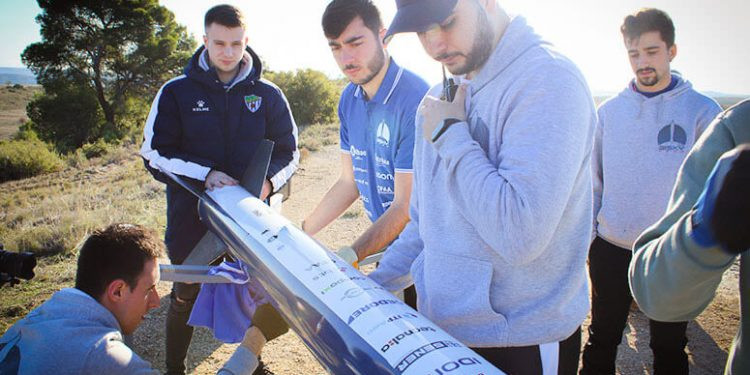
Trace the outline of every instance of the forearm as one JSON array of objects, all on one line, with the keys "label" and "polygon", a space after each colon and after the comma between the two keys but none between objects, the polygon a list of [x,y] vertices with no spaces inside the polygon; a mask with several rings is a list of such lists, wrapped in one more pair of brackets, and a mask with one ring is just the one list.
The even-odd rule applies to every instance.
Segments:
[{"label": "forearm", "polygon": [[355,183],[339,179],[328,191],[324,197],[313,211],[304,221],[304,226],[303,230],[308,234],[313,235],[320,231],[344,212],[358,197],[358,191]]},{"label": "forearm", "polygon": [[734,258],[721,250],[716,246],[708,248],[700,246],[691,238],[690,233],[692,227],[691,212],[688,212],[661,236],[649,239],[651,233],[647,232],[637,241],[629,272],[630,285],[633,296],[641,308],[648,316],[661,321],[683,321],[692,319],[701,313],[713,298],[716,289],[721,281],[723,273],[733,263]]},{"label": "forearm", "polygon": [[372,225],[352,244],[352,248],[356,251],[360,261],[368,256],[376,253],[387,246],[397,238],[409,221],[408,208],[408,204],[394,204],[390,206],[378,220]]}]

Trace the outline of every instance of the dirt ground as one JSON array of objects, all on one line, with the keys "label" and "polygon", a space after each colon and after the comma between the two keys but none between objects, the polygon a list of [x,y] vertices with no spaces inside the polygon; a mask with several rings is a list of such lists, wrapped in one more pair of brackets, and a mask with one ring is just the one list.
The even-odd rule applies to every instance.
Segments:
[{"label": "dirt ground", "polygon": [[[739,323],[738,270],[736,265],[725,277],[714,301],[704,313],[688,326],[690,371],[692,375],[721,374],[727,358],[727,354]],[[303,162],[293,181],[291,198],[284,203],[283,214],[294,223],[299,223],[315,205],[338,176],[339,151],[336,146],[328,146],[320,151],[310,154]],[[280,375],[319,374],[326,373],[295,334],[291,332],[267,344],[262,355],[268,373]],[[619,348],[617,366],[618,374],[651,374],[651,352],[648,346],[649,339],[648,320],[641,312],[633,311],[626,329],[626,336]],[[161,306],[150,313],[134,335],[133,345],[136,352],[164,372],[164,332],[166,312],[169,301],[168,293],[172,283],[160,282]],[[237,345],[228,345],[215,340],[209,330],[198,328],[195,332],[188,356],[188,368],[190,373],[201,374],[214,374],[231,355]],[[368,221],[361,207],[354,207],[316,237],[322,243],[334,249],[352,242],[368,226]],[[583,325],[584,331],[583,343],[586,339],[585,328],[589,325],[587,320]]]}]

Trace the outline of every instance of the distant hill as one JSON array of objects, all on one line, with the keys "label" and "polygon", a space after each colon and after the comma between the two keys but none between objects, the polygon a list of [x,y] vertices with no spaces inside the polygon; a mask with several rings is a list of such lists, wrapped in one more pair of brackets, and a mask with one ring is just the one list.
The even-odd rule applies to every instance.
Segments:
[{"label": "distant hill", "polygon": [[26,85],[31,84],[36,84],[36,78],[32,72],[28,69],[24,68],[16,68],[0,67],[0,84],[5,84],[9,83],[14,84],[22,84]]}]

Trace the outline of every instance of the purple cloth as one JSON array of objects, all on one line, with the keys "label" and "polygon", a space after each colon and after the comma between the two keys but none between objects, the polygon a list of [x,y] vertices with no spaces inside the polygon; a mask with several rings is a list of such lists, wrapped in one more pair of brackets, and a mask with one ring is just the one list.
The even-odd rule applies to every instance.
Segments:
[{"label": "purple cloth", "polygon": [[242,341],[245,332],[252,324],[251,320],[257,306],[268,303],[267,293],[255,278],[249,276],[244,265],[240,262],[225,262],[218,266],[212,267],[208,274],[215,275],[221,275],[227,277],[232,283],[210,284],[202,284],[188,322],[192,326],[203,326],[212,330],[215,338],[226,343],[238,343]]}]

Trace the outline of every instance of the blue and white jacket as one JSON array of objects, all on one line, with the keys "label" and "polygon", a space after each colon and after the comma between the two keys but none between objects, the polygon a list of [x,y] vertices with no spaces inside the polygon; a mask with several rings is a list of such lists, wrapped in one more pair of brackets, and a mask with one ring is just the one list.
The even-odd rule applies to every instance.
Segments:
[{"label": "blue and white jacket", "polygon": [[253,50],[247,47],[237,77],[227,86],[220,81],[214,68],[210,67],[207,51],[202,46],[196,52],[186,67],[184,74],[165,83],[155,97],[144,130],[144,141],[140,152],[149,171],[159,180],[167,183],[167,208],[168,214],[166,240],[172,262],[181,262],[206,231],[196,212],[196,199],[170,182],[159,170],[165,169],[177,175],[203,181],[211,169],[221,170],[239,181],[252,158],[261,140],[268,139],[275,143],[267,176],[275,191],[282,187],[297,169],[299,158],[297,146],[297,129],[288,102],[280,89],[271,82],[261,79],[262,66],[260,60]]}]

